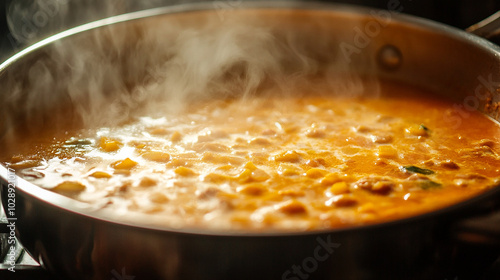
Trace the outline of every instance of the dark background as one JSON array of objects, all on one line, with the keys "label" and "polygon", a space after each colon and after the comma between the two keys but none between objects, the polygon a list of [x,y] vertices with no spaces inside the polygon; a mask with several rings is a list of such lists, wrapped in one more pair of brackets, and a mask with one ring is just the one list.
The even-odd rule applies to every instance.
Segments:
[{"label": "dark background", "polygon": [[[188,0],[143,0],[139,1],[133,0],[42,0],[46,3],[60,1],[66,8],[64,15],[58,15],[50,19],[52,22],[43,28],[37,29],[33,37],[27,42],[23,40],[16,40],[12,34],[7,23],[7,14],[10,8],[11,14],[13,5],[31,7],[37,0],[0,0],[0,61],[26,46],[52,34],[70,27],[101,18],[140,9],[155,7],[173,3],[188,2],[195,2]],[[430,19],[463,29],[500,10],[500,0],[398,0],[404,8],[402,12]],[[332,2],[354,4],[383,9],[387,9],[389,0],[345,0]],[[11,24],[11,28],[16,28],[20,24]],[[233,0],[224,0],[219,2],[229,3]],[[24,16],[17,16],[18,20]]]}]

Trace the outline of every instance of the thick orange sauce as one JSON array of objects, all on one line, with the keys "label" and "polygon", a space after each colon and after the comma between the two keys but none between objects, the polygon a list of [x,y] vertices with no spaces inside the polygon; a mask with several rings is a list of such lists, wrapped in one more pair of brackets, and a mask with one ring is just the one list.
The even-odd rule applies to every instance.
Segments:
[{"label": "thick orange sauce", "polygon": [[119,215],[144,217],[142,222],[171,227],[241,230],[314,230],[375,223],[407,217],[441,208],[473,196],[493,187],[500,175],[500,160],[498,156],[499,126],[481,114],[471,114],[458,129],[451,128],[446,116],[453,113],[453,103],[429,97],[425,92],[403,86],[384,85],[382,98],[338,97],[327,94],[296,97],[248,97],[244,99],[219,100],[194,104],[181,113],[171,114],[165,113],[160,117],[143,117],[117,127],[75,131],[54,140],[42,140],[51,143],[26,153],[13,155],[4,161],[22,176],[36,184],[79,200],[111,209]]}]

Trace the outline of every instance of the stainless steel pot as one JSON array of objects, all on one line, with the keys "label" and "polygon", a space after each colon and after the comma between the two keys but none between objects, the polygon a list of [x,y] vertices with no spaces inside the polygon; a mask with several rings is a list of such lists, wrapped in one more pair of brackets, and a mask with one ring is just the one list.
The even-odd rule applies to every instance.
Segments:
[{"label": "stainless steel pot", "polygon": [[[460,224],[467,218],[490,213],[499,206],[500,187],[461,203],[427,214],[382,224],[327,231],[279,233],[240,233],[182,230],[147,226],[116,220],[111,213],[96,209],[43,189],[15,176],[5,166],[0,166],[3,204],[10,222],[15,223],[15,232],[20,242],[43,267],[66,279],[108,279],[133,276],[137,279],[453,279],[456,258],[462,244],[471,238],[472,230],[463,235],[468,223]],[[145,55],[155,43],[143,45],[137,43],[148,31],[171,25],[196,27],[204,24],[208,18],[216,18],[222,26],[226,16],[257,19],[262,25],[279,23],[278,35],[293,32],[295,39],[311,50],[315,59],[335,65],[334,72],[346,72],[370,78],[387,79],[425,88],[457,101],[457,114],[449,119],[450,125],[456,125],[466,117],[469,110],[479,110],[499,122],[500,48],[477,36],[449,27],[401,14],[397,5],[384,11],[347,6],[304,3],[238,3],[237,7],[226,9],[207,4],[185,5],[150,10],[116,17],[82,26],[49,38],[19,53],[0,66],[0,83],[5,96],[0,103],[0,136],[2,147],[10,146],[19,137],[31,136],[80,123],[81,119],[72,113],[71,101],[67,95],[69,81],[62,78],[75,70],[69,64],[76,55],[93,55],[96,48],[108,49],[102,58],[112,67],[104,73],[87,64],[87,79],[94,79],[97,72],[105,82],[109,75],[119,74],[125,87],[115,88],[116,84],[102,84],[114,99],[115,93],[141,85],[148,76],[147,69],[157,66],[158,61],[146,58],[139,71],[129,71],[137,61],[129,58],[135,55]],[[51,102],[42,103],[36,108],[28,108],[22,102],[34,95],[52,95]],[[34,76],[49,72],[53,80],[40,84]],[[118,42],[109,35],[117,32],[124,34]],[[80,79],[78,84],[86,91],[85,80]],[[68,59],[68,66],[54,63]],[[496,253],[500,253],[499,247],[491,247]],[[37,67],[44,64],[44,72]]]}]

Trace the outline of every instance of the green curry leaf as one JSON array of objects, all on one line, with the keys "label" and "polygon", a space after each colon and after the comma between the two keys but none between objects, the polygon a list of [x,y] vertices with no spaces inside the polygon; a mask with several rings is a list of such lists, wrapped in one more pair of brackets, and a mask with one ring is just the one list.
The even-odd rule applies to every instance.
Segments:
[{"label": "green curry leaf", "polygon": [[429,128],[422,124],[420,124],[420,128],[424,130],[425,131],[429,131]]},{"label": "green curry leaf", "polygon": [[441,188],[442,186],[442,184],[429,180],[423,180],[419,182],[420,187],[424,190],[434,189]]},{"label": "green curry leaf", "polygon": [[435,173],[435,172],[429,169],[426,169],[415,166],[404,166],[403,169],[409,172],[413,173],[417,173],[426,175],[430,175]]}]

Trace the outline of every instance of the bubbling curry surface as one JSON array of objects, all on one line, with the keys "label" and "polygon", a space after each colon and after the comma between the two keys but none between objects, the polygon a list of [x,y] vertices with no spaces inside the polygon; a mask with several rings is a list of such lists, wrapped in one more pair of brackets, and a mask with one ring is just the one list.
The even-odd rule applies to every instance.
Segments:
[{"label": "bubbling curry surface", "polygon": [[435,210],[469,198],[495,186],[500,175],[499,143],[500,127],[493,121],[480,113],[470,113],[456,128],[449,122],[454,112],[453,103],[432,97],[421,90],[385,82],[380,98],[339,96],[330,93],[283,97],[261,96],[197,102],[174,114],[164,113],[135,118],[120,126],[68,131],[56,137],[26,140],[24,152],[3,156],[3,162],[19,175],[35,184],[78,200],[115,211],[117,216],[138,216],[145,223],[175,228],[192,228],[245,231],[281,230],[290,231],[318,230],[377,223],[408,217]]}]

